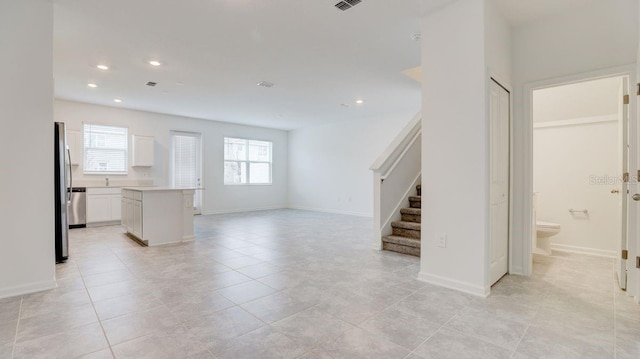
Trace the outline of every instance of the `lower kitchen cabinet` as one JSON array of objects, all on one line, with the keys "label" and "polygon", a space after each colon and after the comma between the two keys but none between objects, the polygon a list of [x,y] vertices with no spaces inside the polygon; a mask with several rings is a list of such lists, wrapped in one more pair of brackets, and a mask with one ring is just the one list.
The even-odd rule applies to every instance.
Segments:
[{"label": "lower kitchen cabinet", "polygon": [[121,221],[121,188],[87,188],[86,204],[87,206],[87,226],[93,226],[117,224]]},{"label": "lower kitchen cabinet", "polygon": [[122,225],[126,231],[139,242],[149,246],[162,245],[172,243],[178,243],[193,240],[194,227],[193,222],[193,207],[194,189],[178,189],[162,187],[149,187],[147,188],[123,188],[121,204],[122,212]]}]

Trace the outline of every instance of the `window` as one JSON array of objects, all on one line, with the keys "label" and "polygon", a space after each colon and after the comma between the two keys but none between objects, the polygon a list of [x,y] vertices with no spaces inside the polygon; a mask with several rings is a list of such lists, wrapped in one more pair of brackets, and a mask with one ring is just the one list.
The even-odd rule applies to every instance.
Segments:
[{"label": "window", "polygon": [[93,174],[127,174],[128,166],[128,129],[122,127],[104,126],[100,125],[84,124],[84,173]]},{"label": "window", "polygon": [[224,183],[229,185],[234,184],[272,184],[271,168],[272,164],[272,142],[262,141],[258,141],[225,137],[224,142]]}]

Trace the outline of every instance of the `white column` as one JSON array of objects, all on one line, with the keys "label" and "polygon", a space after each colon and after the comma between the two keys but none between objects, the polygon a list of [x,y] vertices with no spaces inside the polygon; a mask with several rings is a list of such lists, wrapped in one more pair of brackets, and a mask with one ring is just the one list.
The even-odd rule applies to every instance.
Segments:
[{"label": "white column", "polygon": [[[488,196],[489,142],[487,118],[486,93],[485,28],[484,1],[472,0],[459,0],[433,13],[427,14],[422,20],[423,127],[422,148],[422,239],[420,280],[481,296],[488,296],[489,289],[487,277],[488,229],[489,213]],[[446,248],[437,246],[439,236],[446,236]]]},{"label": "white column", "polygon": [[51,1],[37,0],[2,0],[0,4],[0,76],[0,162],[1,171],[0,190],[0,298],[30,292],[51,288],[55,286],[54,224],[53,125],[53,73],[52,69],[53,29],[53,6]]}]

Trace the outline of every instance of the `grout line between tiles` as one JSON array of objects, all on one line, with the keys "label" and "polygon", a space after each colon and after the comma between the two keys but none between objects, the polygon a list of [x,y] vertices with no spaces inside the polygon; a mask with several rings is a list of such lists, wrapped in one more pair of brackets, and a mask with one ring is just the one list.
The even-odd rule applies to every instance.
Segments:
[{"label": "grout line between tiles", "polygon": [[24,299],[23,295],[20,300],[20,305],[19,309],[18,318],[16,325],[16,329],[14,337],[14,341],[12,349],[11,358],[14,358],[18,332],[21,319],[22,315],[22,308]]},{"label": "grout line between tiles", "polygon": [[[94,312],[96,316],[96,318],[104,336],[109,349],[113,358],[115,358],[115,353],[114,353],[110,342],[103,325],[101,319],[96,310],[93,298],[92,298],[86,285],[82,271],[79,271],[80,275],[81,280],[82,278],[83,285],[87,294],[88,295]],[[102,350],[105,348],[101,349]]]},{"label": "grout line between tiles", "polygon": [[458,316],[458,313],[456,313],[443,324],[436,330],[419,344],[405,356],[405,359],[412,355],[410,354],[415,354],[415,351],[424,344],[430,339],[443,329],[446,325]]}]

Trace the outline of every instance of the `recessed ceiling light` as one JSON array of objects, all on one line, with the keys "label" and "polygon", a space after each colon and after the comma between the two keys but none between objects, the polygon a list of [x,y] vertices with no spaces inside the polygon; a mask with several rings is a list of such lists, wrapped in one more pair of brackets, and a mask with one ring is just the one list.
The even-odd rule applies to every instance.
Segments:
[{"label": "recessed ceiling light", "polygon": [[96,88],[98,87],[97,84],[93,83],[89,83],[87,86],[91,88]]},{"label": "recessed ceiling light", "polygon": [[162,63],[156,60],[152,60],[148,62],[150,65],[155,66],[160,66],[161,64]]},{"label": "recessed ceiling light", "polygon": [[108,70],[109,68],[109,67],[105,65],[100,64],[96,66],[99,69],[104,70]]},{"label": "recessed ceiling light", "polygon": [[365,101],[360,99],[355,101],[357,105],[358,104],[363,104],[364,102]]},{"label": "recessed ceiling light", "polygon": [[121,99],[115,98],[117,99],[112,100],[117,103],[121,103],[122,101],[122,99]]}]

